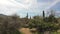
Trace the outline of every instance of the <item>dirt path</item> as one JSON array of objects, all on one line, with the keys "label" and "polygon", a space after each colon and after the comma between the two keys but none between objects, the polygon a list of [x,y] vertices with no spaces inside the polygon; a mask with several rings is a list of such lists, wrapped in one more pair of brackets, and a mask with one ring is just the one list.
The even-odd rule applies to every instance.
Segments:
[{"label": "dirt path", "polygon": [[32,34],[29,29],[30,28],[21,28],[20,31],[25,34]]}]

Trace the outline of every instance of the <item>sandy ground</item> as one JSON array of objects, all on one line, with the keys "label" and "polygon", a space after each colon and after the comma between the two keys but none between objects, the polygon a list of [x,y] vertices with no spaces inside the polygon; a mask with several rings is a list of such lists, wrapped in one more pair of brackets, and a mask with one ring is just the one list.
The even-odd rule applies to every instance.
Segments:
[{"label": "sandy ground", "polygon": [[25,34],[32,34],[29,29],[30,28],[22,28],[18,31],[20,31]]},{"label": "sandy ground", "polygon": [[[29,28],[20,28],[19,31],[25,34],[32,34]],[[57,30],[57,32],[60,32],[60,30]]]}]

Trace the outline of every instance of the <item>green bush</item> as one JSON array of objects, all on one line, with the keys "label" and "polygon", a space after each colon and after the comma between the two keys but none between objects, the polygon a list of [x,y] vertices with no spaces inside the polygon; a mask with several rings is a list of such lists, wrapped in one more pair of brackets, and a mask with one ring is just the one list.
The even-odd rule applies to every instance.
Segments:
[{"label": "green bush", "polygon": [[6,31],[5,31],[1,34],[23,34],[17,30],[13,31],[14,30],[8,32]]}]

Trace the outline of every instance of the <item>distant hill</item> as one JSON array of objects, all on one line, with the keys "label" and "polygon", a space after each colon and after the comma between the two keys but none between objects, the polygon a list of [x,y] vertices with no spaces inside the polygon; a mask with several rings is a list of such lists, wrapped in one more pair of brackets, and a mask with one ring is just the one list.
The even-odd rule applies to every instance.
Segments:
[{"label": "distant hill", "polygon": [[0,16],[1,18],[5,19],[9,16],[2,14],[0,14]]},{"label": "distant hill", "polygon": [[1,17],[7,16],[7,15],[0,14],[0,18]]}]

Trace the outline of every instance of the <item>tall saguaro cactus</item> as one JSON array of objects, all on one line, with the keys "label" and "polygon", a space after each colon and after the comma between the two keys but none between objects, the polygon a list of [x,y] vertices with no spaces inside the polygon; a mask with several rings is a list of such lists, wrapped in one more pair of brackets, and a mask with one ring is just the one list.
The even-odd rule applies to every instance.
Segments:
[{"label": "tall saguaro cactus", "polygon": [[28,12],[26,18],[28,19]]},{"label": "tall saguaro cactus", "polygon": [[43,20],[45,17],[45,12],[43,10]]}]

